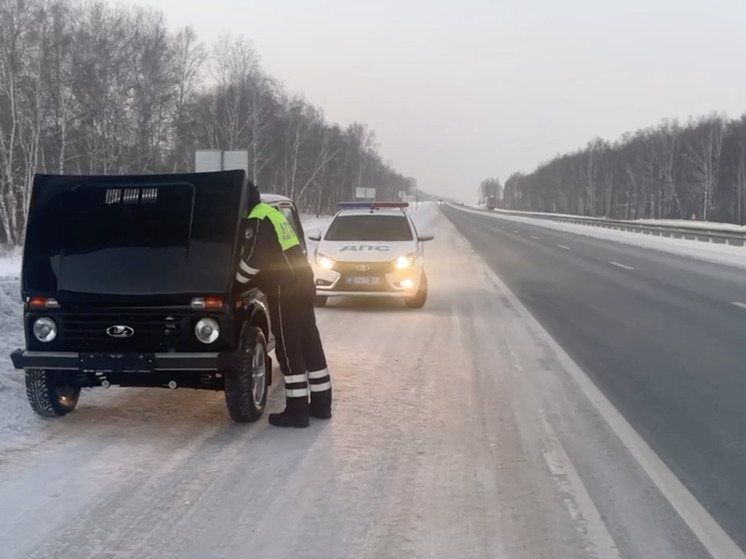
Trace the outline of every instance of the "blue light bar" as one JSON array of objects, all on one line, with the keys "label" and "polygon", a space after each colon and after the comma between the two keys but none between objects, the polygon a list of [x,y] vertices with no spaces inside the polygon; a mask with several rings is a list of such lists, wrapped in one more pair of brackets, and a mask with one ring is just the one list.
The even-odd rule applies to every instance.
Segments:
[{"label": "blue light bar", "polygon": [[342,208],[351,209],[365,209],[388,208],[405,208],[409,206],[409,202],[365,202],[361,201],[359,202],[341,202],[337,205]]}]

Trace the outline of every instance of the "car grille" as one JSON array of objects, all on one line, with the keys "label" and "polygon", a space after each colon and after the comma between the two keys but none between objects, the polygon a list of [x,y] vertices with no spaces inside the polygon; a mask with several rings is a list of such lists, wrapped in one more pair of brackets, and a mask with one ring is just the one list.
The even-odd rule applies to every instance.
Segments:
[{"label": "car grille", "polygon": [[[66,313],[62,316],[61,333],[66,347],[80,351],[162,351],[170,349],[177,349],[189,343],[188,339],[190,318],[182,314],[89,314]],[[124,337],[111,336],[106,330],[115,326],[122,326],[131,328],[131,335]]]},{"label": "car grille", "polygon": [[336,262],[334,268],[337,272],[348,275],[363,276],[377,275],[381,276],[392,271],[392,264],[389,262]]}]

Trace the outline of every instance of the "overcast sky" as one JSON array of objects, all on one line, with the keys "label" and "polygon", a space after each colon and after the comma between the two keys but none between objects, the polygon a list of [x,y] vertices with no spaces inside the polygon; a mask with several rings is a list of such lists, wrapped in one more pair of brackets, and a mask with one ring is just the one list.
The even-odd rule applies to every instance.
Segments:
[{"label": "overcast sky", "polygon": [[737,117],[746,111],[746,0],[298,0],[212,0],[202,3],[191,0],[140,0],[144,4],[163,10],[172,27],[191,25],[208,45],[225,32],[245,35],[253,41],[266,71],[324,110],[328,120],[344,125],[357,120],[375,129],[382,156],[403,173],[417,178],[420,189],[445,195],[472,197],[483,177],[496,176],[504,182],[513,171],[528,172],[556,154],[574,150],[595,136],[610,139],[669,117],[685,118],[715,111]]}]

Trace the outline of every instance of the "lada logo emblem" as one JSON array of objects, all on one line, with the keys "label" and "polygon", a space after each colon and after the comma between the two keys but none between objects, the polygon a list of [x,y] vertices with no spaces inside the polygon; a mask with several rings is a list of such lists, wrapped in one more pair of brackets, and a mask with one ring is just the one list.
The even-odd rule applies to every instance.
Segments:
[{"label": "lada logo emblem", "polygon": [[129,326],[123,325],[112,325],[106,329],[106,333],[110,336],[116,338],[128,338],[134,335],[134,329]]}]

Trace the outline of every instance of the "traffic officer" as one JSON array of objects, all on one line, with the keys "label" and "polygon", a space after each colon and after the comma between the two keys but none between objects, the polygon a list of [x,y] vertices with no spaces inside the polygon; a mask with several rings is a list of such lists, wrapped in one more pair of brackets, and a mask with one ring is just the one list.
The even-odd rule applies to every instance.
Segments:
[{"label": "traffic officer", "polygon": [[284,412],[269,414],[269,424],[282,427],[308,427],[309,416],[324,419],[331,418],[332,393],[329,372],[315,317],[314,306],[315,286],[313,273],[294,230],[283,214],[275,208],[262,202],[257,187],[249,181],[249,211],[243,250],[235,280],[243,285],[251,282],[268,297],[272,329],[276,342],[276,354],[284,376],[286,403]]}]

